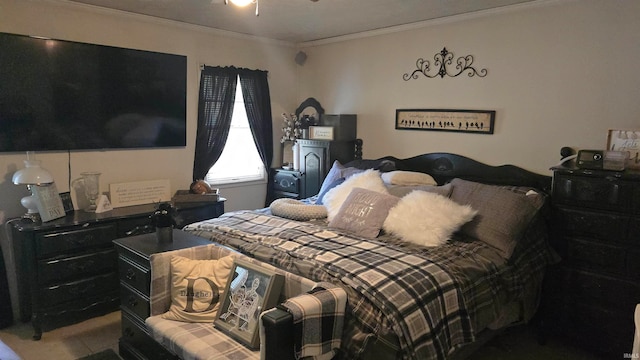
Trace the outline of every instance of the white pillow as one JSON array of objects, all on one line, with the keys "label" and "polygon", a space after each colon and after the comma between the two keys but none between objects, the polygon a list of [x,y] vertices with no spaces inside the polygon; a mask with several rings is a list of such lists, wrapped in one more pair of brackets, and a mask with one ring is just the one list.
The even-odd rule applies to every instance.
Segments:
[{"label": "white pillow", "polygon": [[468,205],[461,205],[443,196],[433,193],[422,191],[414,191],[400,199],[396,206],[391,209],[383,225],[384,230],[399,237],[404,241],[430,247],[442,245],[464,224],[472,220],[477,212]]},{"label": "white pillow", "polygon": [[381,175],[383,181],[388,184],[397,185],[437,185],[437,182],[433,178],[433,177],[425,173],[408,171],[402,171],[398,170],[396,171],[386,172]]},{"label": "white pillow", "polygon": [[370,169],[357,174],[353,175],[347,179],[341,184],[328,191],[323,198],[323,204],[327,209],[327,220],[331,222],[338,212],[339,212],[340,208],[350,193],[355,188],[361,188],[385,194],[389,194],[380,176],[380,171]]}]

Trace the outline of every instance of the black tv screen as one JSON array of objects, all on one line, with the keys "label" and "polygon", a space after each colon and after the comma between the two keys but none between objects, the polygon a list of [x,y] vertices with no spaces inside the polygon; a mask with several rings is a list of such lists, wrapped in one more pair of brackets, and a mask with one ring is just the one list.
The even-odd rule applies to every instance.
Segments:
[{"label": "black tv screen", "polygon": [[174,147],[186,146],[186,56],[74,42],[0,33],[0,152],[139,148]]}]

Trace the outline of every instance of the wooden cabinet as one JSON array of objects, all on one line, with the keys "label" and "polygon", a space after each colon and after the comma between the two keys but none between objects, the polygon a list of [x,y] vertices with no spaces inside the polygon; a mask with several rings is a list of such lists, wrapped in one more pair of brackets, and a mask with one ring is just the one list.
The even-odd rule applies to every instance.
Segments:
[{"label": "wooden cabinet", "polygon": [[148,359],[152,360],[177,359],[177,357],[166,350],[162,346],[152,339],[145,326],[145,319],[150,316],[150,298],[151,265],[150,260],[152,254],[181,249],[201,245],[211,244],[208,240],[194,236],[182,231],[174,230],[172,242],[158,242],[154,233],[113,240],[118,254],[119,285],[119,291],[121,299],[122,333],[119,343],[119,353],[125,359]]},{"label": "wooden cabinet", "polygon": [[303,183],[300,198],[305,198],[317,195],[325,177],[331,168],[332,164],[336,160],[343,164],[353,160],[361,156],[362,141],[357,139],[346,141],[335,141],[305,140],[299,140],[300,171]]},{"label": "wooden cabinet", "polygon": [[623,172],[598,171],[564,167],[555,167],[553,182],[553,220],[556,246],[563,260],[555,276],[556,284],[553,296],[557,299],[554,316],[558,332],[568,335],[594,351],[611,358],[618,357],[630,351],[634,333],[633,315],[636,304],[640,303],[640,274],[638,262],[640,251],[640,203],[637,198],[640,191],[640,172],[631,171]]},{"label": "wooden cabinet", "polygon": [[[149,218],[155,209],[155,205],[142,205],[115,209],[106,213],[99,214],[75,211],[62,218],[44,223],[35,223],[25,220],[13,221],[11,225],[16,263],[16,270],[21,321],[31,321],[34,329],[34,339],[41,339],[42,332],[117,310],[120,304],[120,294],[116,253],[112,241],[117,238],[147,233],[154,231]],[[195,221],[218,216],[224,212],[224,199],[216,203],[177,207],[175,218],[178,228]]]}]

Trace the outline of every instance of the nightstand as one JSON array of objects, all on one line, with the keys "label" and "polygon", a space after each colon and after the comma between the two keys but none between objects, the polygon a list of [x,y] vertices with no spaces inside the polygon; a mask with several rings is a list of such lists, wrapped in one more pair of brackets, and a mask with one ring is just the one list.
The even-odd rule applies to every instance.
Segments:
[{"label": "nightstand", "polygon": [[173,230],[173,242],[158,242],[155,234],[147,234],[113,240],[118,254],[118,267],[120,282],[121,314],[122,318],[122,336],[119,342],[119,353],[125,359],[148,359],[152,360],[175,359],[177,358],[152,339],[145,326],[145,319],[150,316],[150,301],[149,297],[151,284],[151,267],[150,258],[152,254],[182,249],[202,245],[212,244],[210,241],[179,230]]},{"label": "nightstand", "polygon": [[272,169],[273,175],[273,179],[274,199],[281,198],[288,198],[299,199],[304,190],[303,189],[302,174],[300,171],[280,169]]},{"label": "nightstand", "polygon": [[640,171],[619,172],[588,170],[562,166],[554,168],[552,201],[553,205],[553,225],[555,246],[563,259],[554,280],[556,284],[554,293],[555,305],[552,309],[558,332],[574,339],[587,348],[611,358],[618,358],[631,349],[634,331],[633,315],[636,304],[640,302],[640,190]]}]

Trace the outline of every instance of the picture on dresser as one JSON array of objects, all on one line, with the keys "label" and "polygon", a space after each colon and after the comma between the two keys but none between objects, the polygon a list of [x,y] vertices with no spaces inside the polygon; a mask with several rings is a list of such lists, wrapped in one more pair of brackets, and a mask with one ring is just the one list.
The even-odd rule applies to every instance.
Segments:
[{"label": "picture on dresser", "polygon": [[607,143],[607,150],[614,151],[629,151],[629,157],[627,161],[627,167],[633,169],[640,169],[640,130],[631,130],[612,129],[608,130]]},{"label": "picture on dresser", "polygon": [[261,312],[276,305],[279,298],[284,280],[283,276],[274,272],[251,263],[236,259],[233,269],[229,277],[224,294],[224,299],[214,322],[215,326],[250,348],[255,349],[259,347],[259,336],[258,319]]}]

